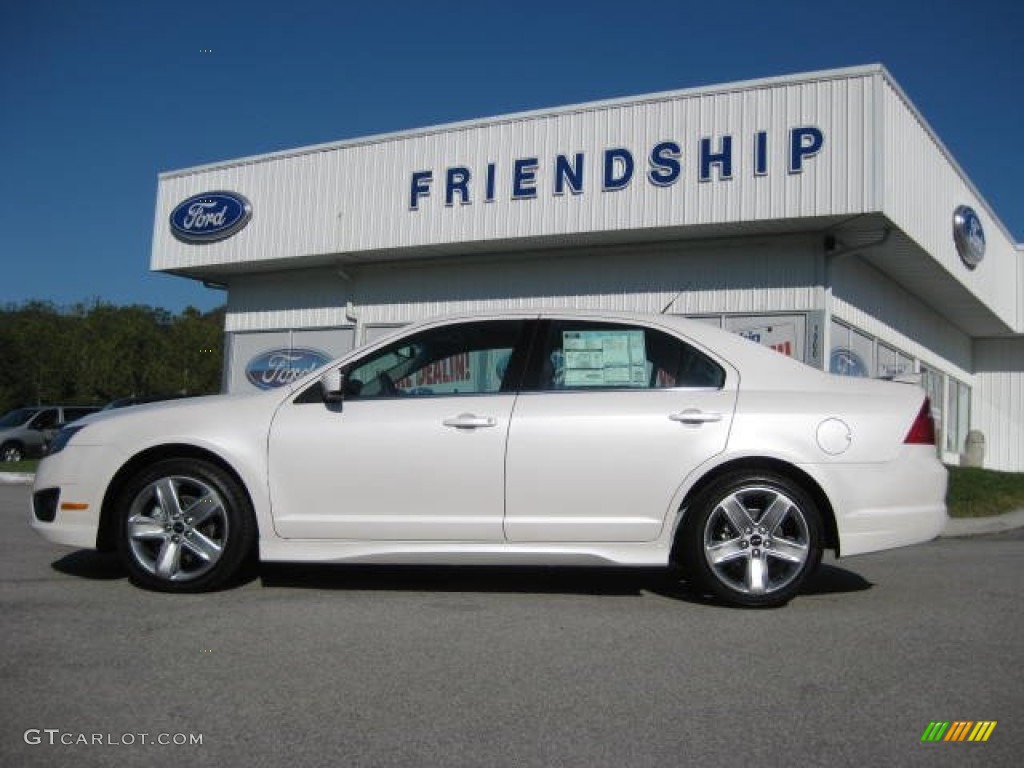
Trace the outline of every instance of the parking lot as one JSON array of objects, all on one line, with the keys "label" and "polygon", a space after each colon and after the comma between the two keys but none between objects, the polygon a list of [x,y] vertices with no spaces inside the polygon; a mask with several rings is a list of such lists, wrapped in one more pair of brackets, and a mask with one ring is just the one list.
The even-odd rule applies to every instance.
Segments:
[{"label": "parking lot", "polygon": [[[135,589],[112,558],[53,546],[33,535],[26,523],[29,486],[0,486],[0,590],[3,648],[0,765],[98,765],[141,763],[152,765],[512,766],[817,765],[1017,766],[1024,743],[1023,532],[957,539],[825,564],[807,592],[781,610],[749,611],[716,607],[660,572],[547,569],[468,569],[263,566],[257,578],[236,589],[210,595],[168,596]],[[934,720],[998,720],[986,743],[921,743],[922,732]]]}]

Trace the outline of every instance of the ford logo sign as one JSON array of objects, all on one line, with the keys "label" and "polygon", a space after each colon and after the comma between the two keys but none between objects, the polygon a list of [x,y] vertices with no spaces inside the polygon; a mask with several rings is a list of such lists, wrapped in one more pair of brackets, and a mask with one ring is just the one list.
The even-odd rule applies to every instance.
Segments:
[{"label": "ford logo sign", "polygon": [[832,351],[830,359],[830,372],[837,375],[853,377],[869,377],[869,372],[868,368],[861,356],[852,350],[844,348],[837,348]]},{"label": "ford logo sign", "polygon": [[251,218],[252,210],[250,202],[243,196],[234,192],[216,191],[193,196],[182,202],[172,211],[169,221],[172,233],[178,240],[188,243],[207,243],[226,239],[241,230]]},{"label": "ford logo sign", "polygon": [[980,219],[975,211],[969,206],[961,205],[955,209],[953,220],[953,235],[957,250],[964,264],[970,269],[974,270],[983,259],[986,247],[985,235]]},{"label": "ford logo sign", "polygon": [[245,373],[247,380],[259,389],[268,390],[287,385],[299,378],[329,362],[332,358],[320,350],[305,348],[282,348],[266,351],[252,358],[246,366]]}]

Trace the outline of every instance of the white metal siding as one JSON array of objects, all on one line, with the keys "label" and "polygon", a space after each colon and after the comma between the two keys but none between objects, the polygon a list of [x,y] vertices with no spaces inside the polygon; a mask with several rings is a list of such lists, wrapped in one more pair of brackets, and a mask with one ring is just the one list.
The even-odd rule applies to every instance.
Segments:
[{"label": "white metal siding", "polygon": [[1024,337],[1009,339],[978,340],[975,344],[975,361],[977,373],[972,394],[972,429],[980,430],[986,437],[985,464],[987,468],[1005,471],[1024,472]]},{"label": "white metal siding", "polygon": [[[894,84],[884,80],[884,211],[892,221],[911,237],[955,278],[977,297],[1010,328],[1024,332],[1019,316],[1016,283],[1020,266],[1014,244],[987,204],[977,193],[938,140]],[[961,204],[971,205],[980,216],[986,235],[987,245],[984,261],[973,271],[966,268],[957,253],[952,234],[953,211]]]},{"label": "white metal siding", "polygon": [[[162,176],[159,184],[152,268],[178,270],[211,265],[239,265],[279,259],[533,237],[852,214],[876,208],[872,124],[874,70],[851,74],[703,93],[668,94],[635,101],[493,120],[436,131],[410,134]],[[219,189],[237,190],[253,203],[253,218],[245,229],[224,241],[197,246],[174,240],[166,222],[176,204],[192,195]],[[671,139],[682,146],[682,176],[673,186],[658,188],[647,181],[648,157],[653,145]],[[708,136],[716,147],[724,134],[733,136],[733,178],[699,182],[699,141]],[[824,146],[799,175],[786,172],[790,129],[813,125],[824,132]],[[636,164],[632,184],[620,191],[601,191],[602,152],[619,146],[631,150]],[[553,196],[555,156],[585,152],[584,193]],[[474,172],[472,205],[444,206],[444,172],[452,165],[468,166]],[[537,157],[537,199],[511,200],[512,161]],[[410,212],[408,200],[412,172],[433,170],[432,195]],[[768,175],[754,176],[753,135],[762,129],[770,134]],[[498,185],[495,202],[483,202],[485,166],[497,163]]]},{"label": "white metal siding", "polygon": [[833,275],[833,314],[838,318],[893,346],[933,367],[941,369],[967,383],[972,381],[972,353],[971,338],[950,323],[947,319],[877,270],[854,256],[839,261]]},{"label": "white metal siding", "polygon": [[755,239],[711,246],[676,243],[629,247],[548,251],[434,261],[346,266],[342,273],[332,269],[300,270],[235,278],[231,283],[226,324],[228,332],[349,325],[346,312],[357,314],[362,324],[402,323],[428,316],[473,311],[562,307],[659,312],[675,298],[670,311],[679,314],[746,313],[812,310],[820,300],[813,241],[799,236],[760,241]]}]

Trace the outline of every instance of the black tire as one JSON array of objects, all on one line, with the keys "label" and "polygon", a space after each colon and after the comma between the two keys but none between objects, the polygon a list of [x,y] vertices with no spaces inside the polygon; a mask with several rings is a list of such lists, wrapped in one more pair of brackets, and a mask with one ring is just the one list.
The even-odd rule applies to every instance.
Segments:
[{"label": "black tire", "polygon": [[737,472],[722,477],[704,489],[687,509],[676,545],[675,556],[687,577],[708,592],[729,604],[747,607],[779,607],[798,593],[805,581],[817,568],[821,560],[823,535],[820,511],[809,494],[787,477],[768,472]]},{"label": "black tire", "polygon": [[11,463],[19,462],[23,460],[25,455],[23,447],[19,443],[13,442],[9,442],[0,447],[0,462]]},{"label": "black tire", "polygon": [[170,459],[158,462],[140,472],[127,483],[118,499],[117,550],[133,582],[147,589],[166,592],[204,592],[226,587],[240,576],[244,567],[256,554],[257,529],[250,501],[244,490],[230,474],[212,463],[193,459]]}]

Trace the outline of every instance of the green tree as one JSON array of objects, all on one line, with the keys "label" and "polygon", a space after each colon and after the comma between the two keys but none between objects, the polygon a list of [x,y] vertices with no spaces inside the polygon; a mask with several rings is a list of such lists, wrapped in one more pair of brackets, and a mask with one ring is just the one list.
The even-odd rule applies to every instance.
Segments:
[{"label": "green tree", "polygon": [[35,301],[0,308],[0,412],[24,405],[58,402],[101,403],[123,396],[178,393],[205,394],[220,392],[222,376],[224,309],[203,313],[190,306],[178,315],[145,305],[117,306],[97,300],[61,309],[48,302]]}]

